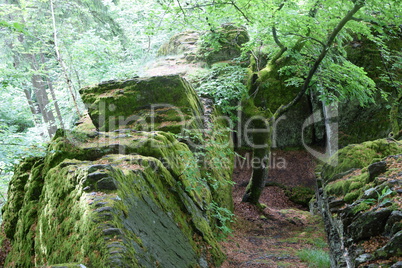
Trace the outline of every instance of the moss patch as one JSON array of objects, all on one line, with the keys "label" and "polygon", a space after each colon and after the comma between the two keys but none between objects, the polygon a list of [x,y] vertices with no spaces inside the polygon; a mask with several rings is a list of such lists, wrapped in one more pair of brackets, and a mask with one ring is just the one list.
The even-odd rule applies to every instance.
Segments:
[{"label": "moss patch", "polygon": [[[189,125],[195,127],[202,128],[201,123],[196,120],[202,115],[202,109],[197,96],[193,88],[183,79],[177,75],[161,76],[146,78],[139,78],[123,81],[112,81],[79,90],[84,103],[88,104],[88,112],[95,126],[102,131],[110,131],[127,126],[148,131],[158,130],[159,125],[154,121],[161,117],[171,118],[170,122],[177,122],[174,124]],[[189,117],[194,118],[194,120],[188,120]]]},{"label": "moss patch", "polygon": [[360,144],[353,144],[339,150],[330,160],[329,164],[323,166],[321,175],[324,181],[328,182],[332,180],[336,174],[341,174],[339,173],[345,172],[353,168],[362,168],[369,165],[371,163],[380,160],[385,157],[391,155],[402,153],[402,143],[386,139],[380,139],[378,140],[365,142]]}]

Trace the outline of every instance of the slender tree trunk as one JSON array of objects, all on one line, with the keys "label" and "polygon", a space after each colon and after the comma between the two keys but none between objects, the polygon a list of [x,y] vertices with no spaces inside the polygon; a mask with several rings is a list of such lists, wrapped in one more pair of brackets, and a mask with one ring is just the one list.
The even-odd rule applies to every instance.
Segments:
[{"label": "slender tree trunk", "polygon": [[57,32],[54,10],[53,0],[50,0],[51,13],[52,17],[53,36],[54,38],[54,48],[56,53],[57,59],[62,69],[63,75],[64,73],[65,78],[68,88],[73,100],[78,117],[81,117],[81,113],[77,103],[76,97],[74,93],[71,80],[68,73],[67,68],[62,58],[59,50]]},{"label": "slender tree trunk", "polygon": [[[269,166],[270,162],[272,124],[265,119],[261,118],[253,121],[254,122],[252,138],[253,152],[253,159],[252,161],[253,169],[251,178],[244,195],[242,201],[254,204],[258,204],[263,189],[264,189],[266,181],[268,178]],[[270,132],[268,133],[261,132],[264,129]]]},{"label": "slender tree trunk", "polygon": [[[60,126],[62,129],[66,129],[65,128],[63,120],[58,103],[53,86],[53,85],[48,76],[46,76],[46,79],[47,85],[51,94],[51,95],[54,105],[58,120],[59,120]],[[40,54],[41,58],[42,64],[45,64],[45,59],[42,53]],[[47,70],[46,66],[45,69],[46,70]]]},{"label": "slender tree trunk", "polygon": [[393,101],[390,112],[390,116],[391,128],[393,136],[393,138],[398,139],[402,138],[402,130],[400,129],[399,120],[400,115],[399,108],[400,104],[401,106],[402,96],[402,92],[399,92],[398,97]]},{"label": "slender tree trunk", "polygon": [[24,93],[30,108],[33,118],[34,125],[37,126],[41,123],[40,117],[40,113],[37,107],[32,99],[31,93],[30,93],[28,89],[24,88]]},{"label": "slender tree trunk", "polygon": [[39,75],[33,75],[32,78],[32,83],[35,89],[35,94],[39,105],[39,109],[47,126],[49,137],[51,137],[56,133],[57,127],[55,123],[55,119],[53,114],[49,106],[49,100],[47,94],[45,83],[44,79]]}]

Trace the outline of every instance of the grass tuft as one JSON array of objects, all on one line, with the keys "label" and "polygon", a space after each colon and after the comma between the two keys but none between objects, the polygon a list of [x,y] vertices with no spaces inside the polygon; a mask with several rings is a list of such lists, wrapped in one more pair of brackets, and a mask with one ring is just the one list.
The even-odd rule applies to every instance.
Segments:
[{"label": "grass tuft", "polygon": [[300,250],[297,254],[299,258],[303,261],[308,263],[309,267],[320,268],[330,268],[330,260],[328,252],[325,251],[321,249],[302,249],[304,250]]}]

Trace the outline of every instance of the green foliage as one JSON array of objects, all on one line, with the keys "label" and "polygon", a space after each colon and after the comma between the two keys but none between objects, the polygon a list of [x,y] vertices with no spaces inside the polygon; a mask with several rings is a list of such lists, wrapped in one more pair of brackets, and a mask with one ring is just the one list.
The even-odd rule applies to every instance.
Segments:
[{"label": "green foliage", "polygon": [[217,237],[222,239],[228,236],[233,231],[230,227],[230,224],[234,222],[234,217],[235,215],[228,209],[220,206],[215,202],[211,202],[213,203],[209,204],[208,209],[211,213],[214,218],[218,221],[218,227],[222,234],[222,236]]},{"label": "green foliage", "polygon": [[[343,102],[351,99],[358,100],[361,106],[374,102],[374,93],[376,89],[374,81],[368,77],[364,69],[355,65],[343,58],[337,58],[339,59],[329,58],[322,64],[326,67],[320,70],[313,80],[316,85],[316,90],[320,93],[319,96],[321,100],[326,102],[327,104],[335,102]],[[339,62],[334,61],[335,59]]]},{"label": "green foliage", "polygon": [[237,113],[239,102],[245,95],[247,91],[245,84],[245,82],[247,71],[246,69],[236,65],[232,65],[225,63],[218,63],[213,65],[209,72],[197,78],[192,78],[200,81],[200,85],[195,89],[200,95],[212,98],[217,106],[222,110],[222,112],[230,116],[232,120],[236,120]]},{"label": "green foliage", "polygon": [[298,257],[303,261],[308,263],[309,267],[320,268],[327,268],[331,267],[330,264],[330,258],[328,252],[325,251],[321,249],[310,249],[306,248],[308,249],[303,249],[298,252]]},{"label": "green foliage", "polygon": [[355,215],[356,214],[361,211],[364,211],[371,208],[371,204],[369,204],[365,202],[362,202],[360,203],[352,209],[352,211]]},{"label": "green foliage", "polygon": [[10,23],[6,21],[0,21],[0,28],[3,27],[10,29],[13,31],[21,33],[27,34],[27,31],[25,29],[25,25],[17,22]]},{"label": "green foliage", "polygon": [[[181,175],[185,179],[178,183],[191,195],[195,192],[195,195],[203,195],[204,189],[208,188],[219,193],[219,190],[224,188],[229,185],[234,185],[233,181],[222,178],[216,178],[216,174],[211,174],[210,170],[223,169],[228,168],[222,160],[231,159],[234,153],[230,146],[222,143],[221,139],[226,133],[219,131],[209,131],[205,134],[210,137],[202,139],[202,133],[186,130],[184,132],[175,136],[180,140],[199,144],[193,152],[189,151],[181,151],[180,154],[181,157],[180,162],[187,164]],[[217,233],[217,238],[222,239],[232,232],[230,225],[233,220],[234,214],[227,208],[219,205],[215,200],[208,204],[207,208],[210,213],[211,217],[215,219],[220,233]]]},{"label": "green foliage", "polygon": [[377,197],[376,199],[372,198],[364,199],[362,202],[369,205],[379,204],[380,206],[392,201],[390,197],[396,193],[387,186],[382,189],[381,193],[377,192]]},{"label": "green foliage", "polygon": [[[42,156],[45,152],[44,140],[38,138],[40,134],[33,128],[24,133],[18,132],[18,126],[14,125],[10,126],[5,125],[4,122],[0,121],[0,210],[7,200],[8,185],[12,177],[15,165],[19,163],[24,158],[35,156]],[[1,222],[1,214],[0,216],[0,224]]]}]

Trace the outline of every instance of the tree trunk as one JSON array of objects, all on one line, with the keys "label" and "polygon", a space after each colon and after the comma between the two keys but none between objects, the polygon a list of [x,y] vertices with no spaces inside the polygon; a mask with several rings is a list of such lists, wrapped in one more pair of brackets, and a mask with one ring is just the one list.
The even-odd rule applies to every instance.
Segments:
[{"label": "tree trunk", "polygon": [[76,97],[73,90],[72,81],[68,73],[67,68],[64,62],[59,50],[57,32],[55,15],[54,10],[53,0],[50,0],[51,13],[52,19],[53,34],[54,42],[54,47],[56,55],[56,58],[60,65],[62,69],[62,71],[65,77],[66,83],[67,85],[73,100],[78,117],[81,117],[81,113],[77,103]]},{"label": "tree trunk", "polygon": [[49,108],[49,101],[46,90],[45,83],[40,75],[33,75],[32,78],[32,85],[34,85],[36,98],[39,106],[39,109],[47,126],[49,137],[54,137],[52,136],[56,133],[57,127],[55,123],[55,119],[53,114],[51,110]]},{"label": "tree trunk", "polygon": [[393,138],[398,139],[402,138],[402,130],[400,129],[399,120],[400,115],[399,111],[399,107],[401,104],[402,96],[402,92],[399,92],[399,94],[395,101],[393,101],[392,106],[390,112],[390,117],[391,127]]},{"label": "tree trunk", "polygon": [[270,160],[271,142],[271,133],[266,133],[257,131],[263,129],[272,130],[272,124],[266,120],[261,119],[259,120],[254,120],[254,131],[252,135],[253,144],[254,148],[253,150],[252,167],[253,169],[251,178],[247,187],[244,195],[242,201],[257,205],[263,189],[267,180],[268,176]]},{"label": "tree trunk", "polygon": [[[51,94],[52,99],[54,104],[54,106],[60,126],[62,129],[66,129],[65,128],[63,120],[58,103],[53,86],[53,85],[48,76],[46,76],[46,79],[47,85]],[[42,53],[40,55],[42,63],[43,64],[45,64],[45,59]],[[45,66],[45,70],[47,71],[47,69]]]},{"label": "tree trunk", "polygon": [[30,109],[33,117],[34,125],[37,126],[39,125],[41,121],[40,118],[40,113],[37,107],[32,99],[31,93],[30,93],[28,89],[24,88],[24,93],[26,97]]}]

